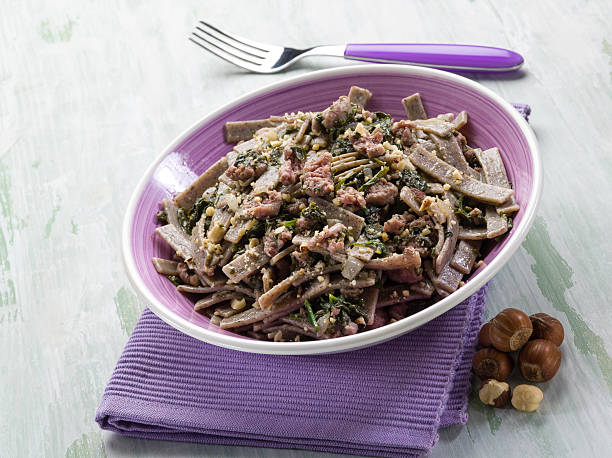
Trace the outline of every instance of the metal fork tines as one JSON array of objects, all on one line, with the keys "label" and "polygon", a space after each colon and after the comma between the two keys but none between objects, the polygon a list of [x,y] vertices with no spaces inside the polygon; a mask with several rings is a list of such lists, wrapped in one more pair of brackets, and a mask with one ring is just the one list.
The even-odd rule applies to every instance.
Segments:
[{"label": "metal fork tines", "polygon": [[302,57],[313,54],[315,50],[317,55],[342,55],[344,47],[336,46],[322,46],[302,50],[256,42],[222,30],[204,21],[200,21],[189,38],[194,43],[217,56],[233,64],[257,73],[271,73],[278,72]]},{"label": "metal fork tines", "polygon": [[276,61],[279,53],[273,48],[279,48],[281,47],[254,42],[221,30],[201,20],[192,34],[189,39],[206,50],[231,63],[255,71],[260,71],[260,67],[265,64],[272,54],[276,55]]}]

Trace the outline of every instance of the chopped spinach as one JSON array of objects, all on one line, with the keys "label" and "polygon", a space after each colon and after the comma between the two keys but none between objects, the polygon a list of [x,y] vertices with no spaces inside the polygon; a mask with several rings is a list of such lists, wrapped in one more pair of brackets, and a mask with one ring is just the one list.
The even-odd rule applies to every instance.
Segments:
[{"label": "chopped spinach", "polygon": [[356,188],[356,189],[363,185],[367,180],[363,170],[362,170],[352,177],[348,181],[343,184],[343,187],[351,186]]},{"label": "chopped spinach", "polygon": [[328,293],[328,297],[320,296],[318,299],[318,306],[319,310],[315,313],[315,318],[318,318],[334,310],[338,310],[334,317],[336,322],[332,329],[346,326],[350,321],[354,321],[360,317],[366,317],[366,312],[363,308],[363,299],[357,298],[348,299],[342,293],[337,296]]},{"label": "chopped spinach", "polygon": [[189,217],[188,221],[189,231],[187,232],[191,233],[193,229],[202,216],[204,212],[209,206],[214,208],[214,203],[211,201],[200,196],[195,202],[191,209],[189,211]]},{"label": "chopped spinach", "polygon": [[321,224],[326,224],[327,220],[327,216],[325,212],[313,201],[305,209],[301,211],[301,217],[309,219]]},{"label": "chopped spinach", "polygon": [[297,146],[292,146],[291,149],[294,153],[296,158],[297,158],[301,161],[305,160],[306,158],[306,152],[303,147]]},{"label": "chopped spinach", "polygon": [[295,227],[297,223],[297,219],[292,219],[294,220],[289,220],[284,222],[283,225],[288,228],[293,228]]},{"label": "chopped spinach", "polygon": [[381,130],[383,135],[383,141],[387,141],[391,142],[393,139],[393,135],[391,131],[392,127],[392,122],[391,115],[381,112],[376,112],[376,119],[373,123],[368,126],[370,133],[374,131],[377,127]]},{"label": "chopped spinach", "polygon": [[252,165],[256,163],[261,157],[257,151],[253,149],[249,149],[249,150],[239,153],[234,162],[234,166],[245,165]]},{"label": "chopped spinach", "polygon": [[[280,160],[282,153],[281,149],[278,147],[269,151],[269,157],[267,160],[268,164],[273,166],[277,166],[281,165],[281,160]],[[263,159],[266,160],[266,156],[262,156]]]},{"label": "chopped spinach", "polygon": [[182,208],[178,208],[177,213],[177,218],[180,225],[188,234],[191,234],[192,228],[193,227],[189,227],[189,215]]},{"label": "chopped spinach", "polygon": [[358,190],[361,191],[365,191],[375,184],[389,172],[389,168],[388,166],[384,166],[371,178],[367,181],[361,186],[360,186]]},{"label": "chopped spinach", "polygon": [[316,332],[318,329],[318,325],[312,308],[311,304],[309,300],[305,300],[305,308],[307,312],[310,321]]},{"label": "chopped spinach", "polygon": [[407,186],[410,188],[415,188],[423,192],[427,192],[427,183],[422,175],[418,171],[414,170],[407,169],[403,169],[400,174],[399,183],[402,186]]},{"label": "chopped spinach", "polygon": [[[409,229],[408,236],[409,241],[414,243],[421,247],[426,248],[431,248],[434,244],[432,237],[434,233],[429,226],[421,227],[416,226]],[[425,229],[428,229],[428,233],[424,234]]]},{"label": "chopped spinach", "polygon": [[266,219],[265,224],[265,233],[269,232],[272,229],[277,227],[278,220],[279,220],[278,216],[276,217],[274,217]]},{"label": "chopped spinach", "polygon": [[[259,164],[266,162],[271,165],[277,166],[280,165],[280,159],[283,151],[278,147],[269,149],[271,144],[267,143],[261,147],[261,151],[252,149],[239,153],[234,163],[234,166],[238,166],[242,165],[247,166],[256,166]],[[266,149],[268,154],[262,154]]]},{"label": "chopped spinach", "polygon": [[[214,207],[214,202],[201,196],[195,202],[193,206],[187,211],[180,208],[177,209],[177,217],[180,227],[191,236],[193,229],[202,216],[205,210],[210,206]],[[159,218],[159,211],[158,213],[158,220]],[[167,214],[166,216],[166,222],[167,220]]]},{"label": "chopped spinach", "polygon": [[361,107],[355,104],[351,104],[351,109],[343,120],[337,120],[328,132],[330,141],[336,142],[337,138],[345,132],[349,124],[355,122],[358,118],[362,118],[361,113]]},{"label": "chopped spinach", "polygon": [[382,235],[383,227],[382,225],[378,223],[373,223],[375,224],[368,224],[364,226],[363,235],[369,240],[379,239]]},{"label": "chopped spinach", "polygon": [[477,226],[486,223],[482,215],[471,215],[471,212],[475,209],[464,202],[464,197],[465,196],[461,195],[457,202],[455,209],[455,213],[466,225],[471,226]]},{"label": "chopped spinach", "polygon": [[167,278],[176,286],[178,286],[182,284],[182,283],[181,279],[177,276],[173,275],[168,275]]},{"label": "chopped spinach", "polygon": [[266,229],[266,223],[258,220],[256,224],[248,231],[244,235],[240,241],[248,241],[248,239],[253,238],[261,239],[265,235]]},{"label": "chopped spinach", "polygon": [[296,128],[287,128],[283,133],[279,135],[279,138],[281,138],[285,135],[298,132],[298,129]]},{"label": "chopped spinach", "polygon": [[337,156],[342,154],[354,152],[355,151],[352,143],[347,137],[343,137],[337,139],[332,145],[330,149],[332,156]]},{"label": "chopped spinach", "polygon": [[366,224],[370,225],[380,223],[380,217],[381,207],[372,206],[370,207],[366,207],[360,210],[362,216],[363,216],[365,220]]},{"label": "chopped spinach", "polygon": [[387,247],[381,240],[377,239],[372,239],[367,241],[361,242],[355,242],[350,245],[357,246],[368,246],[373,248],[378,255],[382,254],[386,255],[390,253],[389,249]]},{"label": "chopped spinach", "polygon": [[163,210],[159,210],[156,214],[157,222],[164,225],[168,224],[168,220],[167,213]]},{"label": "chopped spinach", "polygon": [[509,232],[512,229],[513,225],[513,218],[508,216],[507,214],[503,214],[502,217],[503,218],[507,221],[507,228]]}]

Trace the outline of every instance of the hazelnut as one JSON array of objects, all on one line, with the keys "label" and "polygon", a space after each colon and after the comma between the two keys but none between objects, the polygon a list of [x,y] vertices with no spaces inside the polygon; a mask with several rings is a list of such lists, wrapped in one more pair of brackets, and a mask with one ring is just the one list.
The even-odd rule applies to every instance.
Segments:
[{"label": "hazelnut", "polygon": [[547,340],[541,339],[537,339],[527,343],[519,354],[518,361],[519,368],[521,373],[525,379],[531,382],[544,382],[552,379],[558,370],[561,363],[562,355],[558,347],[553,343]]},{"label": "hazelnut", "polygon": [[513,308],[508,308],[501,311],[496,317],[491,320],[491,325],[489,335],[493,347],[502,352],[509,352],[514,351],[522,347],[530,338],[532,331],[532,326],[531,321],[527,315],[520,310]]},{"label": "hazelnut", "polygon": [[479,345],[486,348],[487,347],[491,347],[492,345],[489,334],[490,330],[491,324],[492,323],[488,322],[483,325],[478,335],[478,341]]},{"label": "hazelnut", "polygon": [[545,313],[539,313],[529,316],[532,323],[533,331],[531,338],[532,340],[537,339],[542,339],[551,341],[557,346],[561,345],[564,339],[564,328],[560,321],[553,317]]},{"label": "hazelnut", "polygon": [[504,407],[510,400],[511,391],[508,383],[499,381],[492,379],[483,381],[479,390],[479,398],[483,403],[497,408]]},{"label": "hazelnut", "polygon": [[525,412],[533,412],[537,410],[543,398],[543,392],[537,387],[532,385],[522,384],[514,388],[511,401],[512,405],[518,410]]},{"label": "hazelnut", "polygon": [[514,365],[512,359],[506,354],[498,351],[492,348],[485,348],[476,353],[473,360],[473,370],[482,380],[492,378],[501,381],[505,380],[512,372]]}]

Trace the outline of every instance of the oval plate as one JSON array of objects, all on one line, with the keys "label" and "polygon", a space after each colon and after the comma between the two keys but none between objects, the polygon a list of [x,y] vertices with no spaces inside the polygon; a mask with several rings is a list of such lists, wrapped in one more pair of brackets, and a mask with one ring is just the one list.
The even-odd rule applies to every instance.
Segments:
[{"label": "oval plate", "polygon": [[[542,166],[535,138],[529,126],[513,107],[492,91],[469,79],[451,73],[420,67],[376,64],[350,66],[318,71],[291,78],[266,86],[227,103],[194,124],[175,139],[150,166],[138,184],[129,202],[122,228],[122,244],[123,258],[130,281],[147,302],[154,313],[167,323],[186,334],[215,345],[247,352],[274,354],[315,354],[348,351],[380,343],[406,333],[428,322],[455,306],[474,293],[496,274],[522,243],[532,223],[542,190]],[[323,110],[341,95],[347,94],[351,84],[370,89],[374,95],[368,104],[369,111],[385,111],[397,119],[404,117],[401,99],[415,92],[421,93],[429,115],[466,110],[470,119],[464,133],[472,146],[484,148],[495,146],[499,147],[521,209],[516,216],[510,234],[492,248],[485,257],[485,266],[474,272],[463,287],[425,310],[383,327],[349,336],[326,340],[303,342],[267,342],[244,337],[222,329],[210,323],[208,318],[193,311],[193,302],[178,292],[168,280],[156,272],[151,261],[153,256],[171,258],[172,251],[154,232],[156,225],[155,216],[160,201],[181,191],[233,146],[224,143],[224,123],[228,121],[265,118],[290,112]]]}]

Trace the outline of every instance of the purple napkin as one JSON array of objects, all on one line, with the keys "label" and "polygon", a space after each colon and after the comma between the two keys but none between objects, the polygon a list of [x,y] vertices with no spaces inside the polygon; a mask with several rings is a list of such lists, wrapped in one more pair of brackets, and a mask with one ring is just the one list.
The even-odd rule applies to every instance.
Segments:
[{"label": "purple napkin", "polygon": [[[340,354],[315,356],[278,356],[247,354],[210,345],[190,337],[167,325],[146,308],[130,338],[107,386],[95,418],[101,428],[133,437],[219,444],[301,449],[362,455],[395,457],[427,454],[438,441],[438,427],[466,423],[471,363],[485,305],[486,286],[461,304],[429,323],[406,335],[374,347]],[[527,120],[531,110],[528,105],[514,105]]]},{"label": "purple napkin", "polygon": [[185,335],[164,323],[149,310],[145,310],[131,336],[104,393],[96,418],[101,427],[135,437],[220,444],[294,448],[378,456],[402,456],[427,453],[436,444],[438,426],[464,423],[473,348],[484,308],[485,287],[472,297],[435,320],[409,334],[377,346],[352,352],[318,356],[275,356],[248,354],[212,346]]}]

